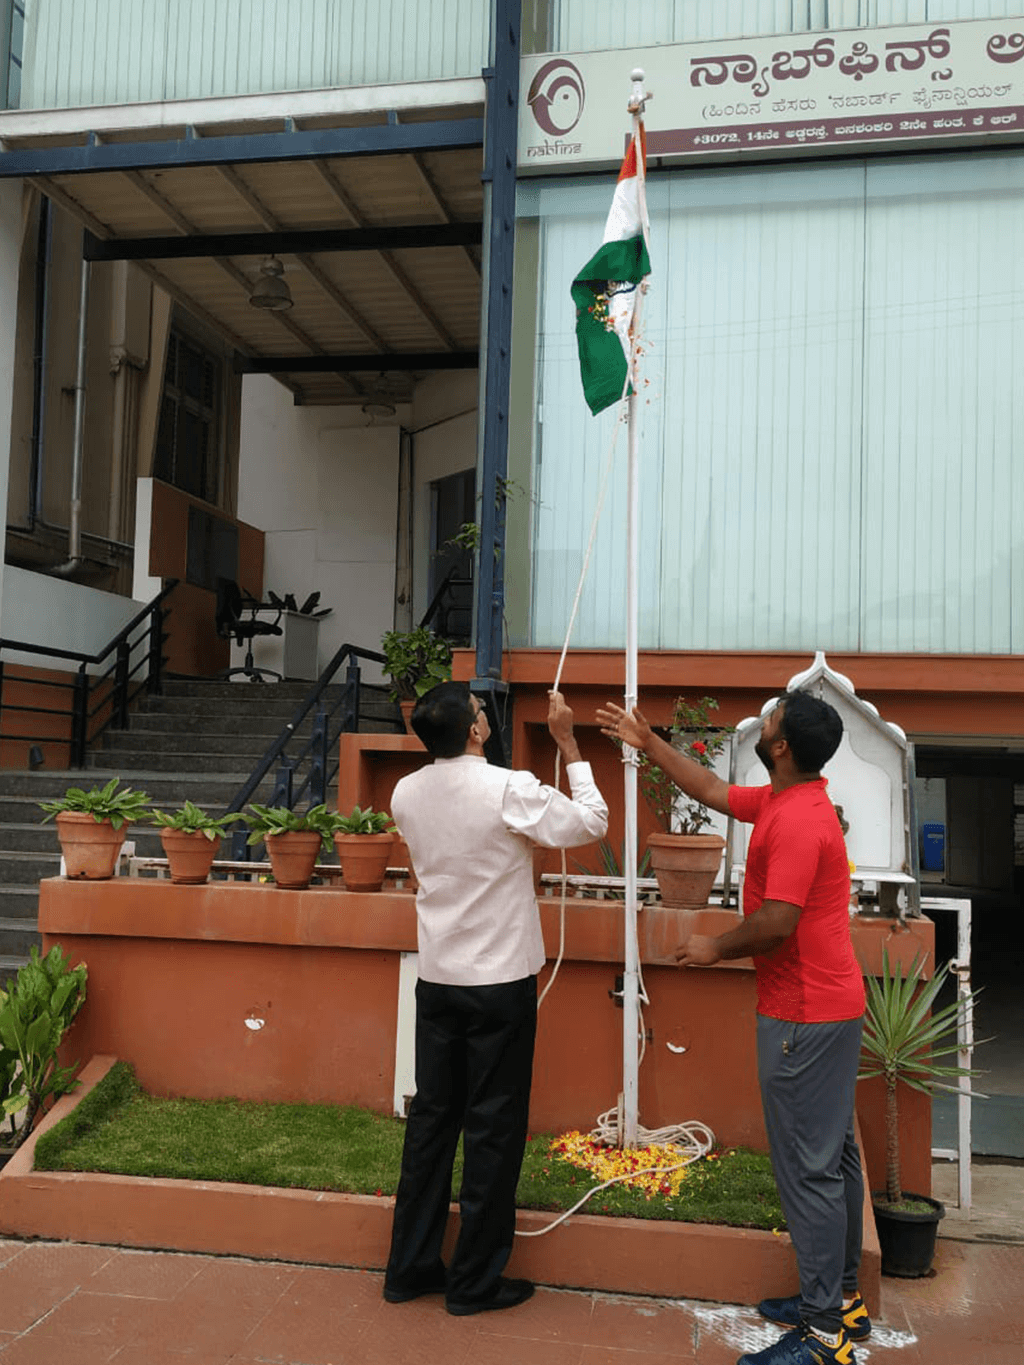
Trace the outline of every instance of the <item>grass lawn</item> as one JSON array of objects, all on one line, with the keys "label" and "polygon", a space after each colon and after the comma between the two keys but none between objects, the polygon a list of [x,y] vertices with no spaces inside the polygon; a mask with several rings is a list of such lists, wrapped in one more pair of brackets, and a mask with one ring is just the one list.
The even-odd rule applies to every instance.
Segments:
[{"label": "grass lawn", "polygon": [[[102,1172],[139,1176],[221,1181],[377,1195],[392,1195],[397,1187],[404,1130],[403,1121],[354,1107],[160,1099],[142,1092],[130,1067],[121,1061],[70,1115],[37,1141],[35,1169]],[[784,1225],[768,1157],[748,1151],[729,1149],[689,1167],[676,1195],[668,1197],[619,1184],[601,1192],[583,1206],[582,1213],[723,1224],[773,1229]],[[552,1136],[536,1134],[529,1139],[516,1201],[521,1208],[558,1211],[569,1208],[599,1179],[552,1151]],[[461,1151],[456,1160],[453,1184],[457,1192],[461,1177]]]}]

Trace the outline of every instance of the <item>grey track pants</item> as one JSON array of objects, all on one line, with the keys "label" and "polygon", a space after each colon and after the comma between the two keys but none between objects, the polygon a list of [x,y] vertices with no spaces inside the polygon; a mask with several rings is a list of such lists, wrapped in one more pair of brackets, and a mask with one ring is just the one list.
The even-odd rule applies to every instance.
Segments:
[{"label": "grey track pants", "polygon": [[859,1152],[854,1135],[853,1119],[862,1019],[821,1023],[791,1023],[760,1015],[757,1019],[759,1077],[765,1121],[776,1183],[798,1261],[803,1317],[810,1325],[833,1334],[840,1329],[842,1296],[856,1290],[861,1250],[863,1185]]}]

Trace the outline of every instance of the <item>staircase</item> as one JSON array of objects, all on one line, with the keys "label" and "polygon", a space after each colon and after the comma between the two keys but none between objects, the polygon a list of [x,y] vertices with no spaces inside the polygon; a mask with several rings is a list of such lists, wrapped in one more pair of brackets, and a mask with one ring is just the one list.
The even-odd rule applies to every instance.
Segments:
[{"label": "staircase", "polygon": [[[124,784],[145,790],[158,808],[171,809],[190,799],[213,815],[223,812],[308,692],[308,682],[267,683],[166,680],[162,695],[147,698],[131,713],[129,730],[105,732],[101,746],[90,752],[86,770],[0,770],[0,985],[28,959],[30,947],[41,943],[37,925],[39,880],[59,875],[61,855],[54,823],[43,824],[38,802],[61,796],[69,786],[91,787],[117,775]],[[359,729],[370,732],[394,732],[397,707],[387,699],[387,688],[362,685]],[[139,856],[164,856],[156,826],[128,826],[124,838],[134,841]],[[275,780],[273,770],[253,797],[258,801],[269,801]],[[327,687],[324,700],[330,708],[342,691],[341,687]],[[306,740],[314,722],[310,715],[296,734]]]}]

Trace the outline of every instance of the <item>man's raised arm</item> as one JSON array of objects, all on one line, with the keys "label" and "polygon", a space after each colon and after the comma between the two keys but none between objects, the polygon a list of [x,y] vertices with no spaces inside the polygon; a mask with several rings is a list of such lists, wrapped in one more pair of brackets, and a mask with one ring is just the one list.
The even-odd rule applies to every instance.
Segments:
[{"label": "man's raised arm", "polygon": [[666,741],[655,734],[647,720],[636,707],[628,714],[622,707],[610,702],[603,708],[597,710],[596,717],[604,734],[642,751],[651,762],[657,764],[685,794],[724,814],[729,814],[728,798],[729,786],[711,770],[686,756]]}]

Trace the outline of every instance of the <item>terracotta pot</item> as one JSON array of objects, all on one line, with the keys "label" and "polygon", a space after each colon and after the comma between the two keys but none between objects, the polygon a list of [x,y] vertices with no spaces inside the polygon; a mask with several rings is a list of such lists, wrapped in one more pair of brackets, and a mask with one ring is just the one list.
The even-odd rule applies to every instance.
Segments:
[{"label": "terracotta pot", "polygon": [[56,822],[68,878],[106,879],[112,876],[116,867],[119,852],[125,837],[124,828],[115,830],[110,819],[97,821],[87,812],[64,811],[57,814]]},{"label": "terracotta pot", "polygon": [[333,835],[347,890],[365,892],[380,891],[395,841],[394,833],[374,834],[346,834],[337,832]]},{"label": "terracotta pot", "polygon": [[202,831],[188,832],[166,828],[161,828],[161,841],[170,866],[171,882],[178,884],[200,884],[207,882],[212,862],[220,848],[221,840],[219,835],[210,841]]},{"label": "terracotta pot", "polygon": [[663,906],[671,908],[699,908],[706,905],[721,864],[725,840],[717,834],[699,834],[693,835],[654,833],[648,839],[652,867],[658,882]]},{"label": "terracotta pot", "polygon": [[275,884],[283,889],[304,889],[308,886],[322,846],[321,835],[315,831],[288,831],[278,835],[267,835],[264,841],[271,864]]},{"label": "terracotta pot", "polygon": [[412,712],[416,704],[416,699],[412,699],[406,700],[404,699],[399,701],[399,705],[407,734],[414,734],[411,723]]},{"label": "terracotta pot", "polygon": [[391,853],[389,855],[389,865],[398,868],[406,867],[409,874],[405,884],[405,889],[414,892],[418,889],[419,884],[407,845],[403,839],[396,835]]}]

